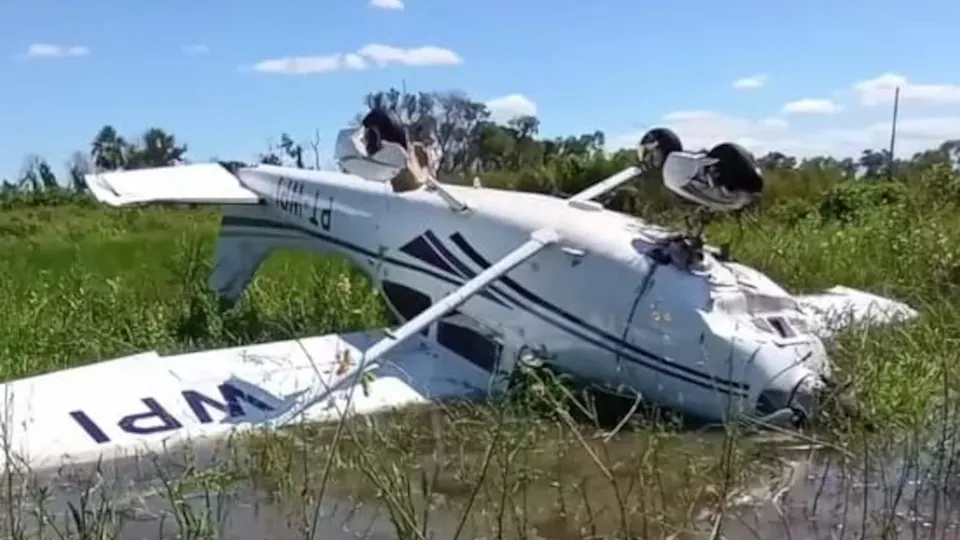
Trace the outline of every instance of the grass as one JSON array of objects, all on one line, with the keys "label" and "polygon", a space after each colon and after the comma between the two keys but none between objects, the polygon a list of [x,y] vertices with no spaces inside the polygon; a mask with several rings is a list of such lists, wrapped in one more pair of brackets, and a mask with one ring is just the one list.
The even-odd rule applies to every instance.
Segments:
[{"label": "grass", "polygon": [[[183,538],[258,537],[330,538],[342,533],[332,514],[360,529],[369,518],[406,538],[533,538],[597,538],[788,537],[786,530],[818,537],[809,523],[831,525],[834,538],[958,535],[947,527],[955,453],[957,353],[960,336],[960,210],[929,195],[879,200],[866,190],[833,191],[817,203],[779,204],[758,215],[713,224],[708,232],[712,244],[732,242],[734,255],[800,292],[842,284],[903,298],[923,312],[920,322],[879,330],[858,329],[841,336],[833,349],[843,387],[861,402],[862,418],[833,419],[815,433],[782,435],[776,445],[741,428],[690,429],[652,413],[633,415],[625,427],[591,409],[569,385],[540,370],[526,369],[512,392],[493,403],[404,410],[345,422],[339,437],[334,426],[304,426],[280,433],[258,433],[220,448],[212,465],[192,455],[154,467],[150,484],[168,517],[144,523],[127,496],[105,488],[106,483],[122,484],[128,473],[93,469],[91,478],[114,479],[59,501],[44,500],[43,484],[10,474],[0,493],[0,538],[83,538],[158,537],[174,527]],[[242,303],[222,315],[204,289],[218,216],[209,211],[148,209],[116,211],[67,204],[55,207],[13,208],[0,213],[0,306],[0,379],[8,380],[150,349],[171,353],[385,325],[385,311],[365,280],[338,260],[283,252],[268,260]],[[235,516],[252,503],[268,509],[279,525],[260,536]],[[809,474],[781,493],[778,479],[802,466]],[[774,506],[772,511],[735,505],[749,495]],[[914,507],[919,519],[903,517],[903,506]],[[632,410],[631,403],[617,403],[621,412]],[[791,493],[804,500],[790,504]]]}]

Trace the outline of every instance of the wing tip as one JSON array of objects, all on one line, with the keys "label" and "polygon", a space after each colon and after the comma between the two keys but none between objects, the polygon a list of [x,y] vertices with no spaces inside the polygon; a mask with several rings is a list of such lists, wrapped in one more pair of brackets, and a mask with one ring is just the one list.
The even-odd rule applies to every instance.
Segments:
[{"label": "wing tip", "polygon": [[[262,203],[262,197],[242,184],[238,173],[241,165],[218,161],[137,169],[106,171],[85,174],[84,178],[91,193],[98,202],[112,207],[139,206],[154,204],[227,204],[256,205]],[[166,173],[180,174],[169,184],[156,187],[154,175]]]}]

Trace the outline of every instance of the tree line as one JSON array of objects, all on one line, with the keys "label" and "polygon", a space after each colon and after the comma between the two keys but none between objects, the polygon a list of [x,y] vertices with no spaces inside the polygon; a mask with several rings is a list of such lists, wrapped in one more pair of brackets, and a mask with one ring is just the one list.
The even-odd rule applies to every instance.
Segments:
[{"label": "tree line", "polygon": [[[413,139],[440,146],[442,157],[439,166],[441,180],[452,181],[480,176],[485,184],[549,193],[573,193],[621,169],[634,159],[633,150],[626,149],[611,153],[604,151],[605,135],[602,131],[550,138],[539,135],[539,119],[534,116],[519,116],[505,123],[494,122],[487,107],[457,91],[408,93],[393,88],[364,96],[366,107],[384,106],[394,110],[408,128]],[[41,156],[29,156],[18,178],[3,180],[3,193],[36,193],[67,190],[73,192],[85,192],[83,175],[88,172],[163,166],[190,162],[187,145],[160,127],[151,127],[136,138],[123,137],[112,125],[104,125],[94,136],[88,150],[74,152],[67,165],[68,177],[65,182],[58,180],[49,163]],[[938,164],[954,169],[960,165],[960,139],[953,139],[906,159],[891,160],[888,150],[864,149],[859,156],[840,159],[828,156],[800,158],[773,151],[757,157],[758,165],[764,170],[776,197],[815,192],[852,179],[883,179],[892,173],[899,178],[907,178]],[[314,169],[321,168],[320,138],[317,132],[310,141],[298,142],[289,133],[281,133],[278,143],[267,148],[256,158],[258,162]],[[244,165],[243,161],[229,160],[233,164]]]}]

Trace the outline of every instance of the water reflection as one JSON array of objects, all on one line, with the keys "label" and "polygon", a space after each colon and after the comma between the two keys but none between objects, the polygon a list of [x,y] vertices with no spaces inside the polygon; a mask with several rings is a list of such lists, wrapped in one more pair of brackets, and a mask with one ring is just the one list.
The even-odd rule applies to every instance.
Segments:
[{"label": "water reflection", "polygon": [[[213,538],[254,539],[316,538],[321,539],[392,539],[397,536],[383,505],[370,501],[353,500],[349,497],[330,496],[320,505],[306,503],[299,508],[273,503],[265,494],[247,486],[234,487],[222,493],[217,485],[183,490],[170,482],[189,472],[208,471],[224,460],[223,449],[209,443],[194,446],[195,460],[189,466],[184,449],[172,450],[160,460],[127,459],[67,469],[38,471],[31,485],[18,488],[22,522],[16,525],[26,538],[78,538],[76,511],[85,514],[87,529],[113,530],[120,534],[105,537],[137,539]],[[450,538],[453,525],[440,514],[427,532],[438,538]],[[0,519],[0,538],[13,533],[9,520]]]},{"label": "water reflection", "polygon": [[815,453],[784,449],[778,451],[783,476],[776,482],[755,482],[737,509],[722,519],[721,529],[728,538],[858,539],[863,538],[960,538],[957,493],[960,486],[960,467],[954,447],[957,441],[956,433],[941,433],[935,436],[892,441],[879,436],[862,441],[861,448],[852,447],[849,453],[821,449]]}]

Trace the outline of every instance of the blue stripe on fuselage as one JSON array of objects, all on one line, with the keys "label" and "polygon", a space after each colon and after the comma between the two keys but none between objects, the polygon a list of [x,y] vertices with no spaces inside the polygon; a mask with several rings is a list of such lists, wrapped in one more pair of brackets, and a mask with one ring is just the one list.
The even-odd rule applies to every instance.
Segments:
[{"label": "blue stripe on fuselage", "polygon": [[[493,282],[482,294],[485,298],[504,306],[504,301],[571,335],[610,353],[622,355],[626,359],[666,376],[678,379],[708,389],[744,397],[749,387],[742,383],[721,379],[688,367],[672,363],[663,358],[612,335],[596,327],[543,299],[508,277],[504,276],[500,279],[504,285],[526,300],[553,315],[566,320],[566,322],[550,317],[502,290]],[[237,226],[266,229],[294,230],[350,251],[429,276],[452,285],[461,286],[476,274],[446,248],[433,232],[428,230],[423,234],[431,246],[439,251],[438,255],[452,264],[462,276],[450,277],[439,272],[371,251],[361,246],[294,224],[271,219],[225,216],[220,224],[224,227]],[[481,268],[490,267],[489,263],[469,245],[460,233],[454,233],[450,239]]]}]

